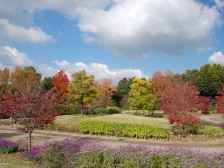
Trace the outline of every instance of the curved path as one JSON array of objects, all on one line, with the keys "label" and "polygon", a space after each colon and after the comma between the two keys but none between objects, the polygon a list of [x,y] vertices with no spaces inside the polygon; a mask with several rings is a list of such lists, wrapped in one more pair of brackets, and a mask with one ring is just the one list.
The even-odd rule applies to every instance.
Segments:
[{"label": "curved path", "polygon": [[[136,145],[141,145],[154,147],[158,148],[179,147],[190,149],[199,150],[205,152],[224,152],[224,140],[215,141],[209,142],[210,141],[204,142],[184,142],[176,141],[176,142],[157,140],[148,140],[138,139],[124,138],[112,137],[98,136],[84,135],[72,133],[53,132],[49,131],[38,130],[34,130],[33,134],[32,135],[32,141],[33,145],[38,145],[54,140],[61,140],[66,138],[81,139],[83,138],[92,140],[92,141],[106,144],[112,147],[115,147],[121,145],[129,145],[127,144]],[[14,141],[18,141],[19,144],[23,147],[27,147],[28,141],[28,135],[19,131],[14,127],[7,126],[3,125],[0,125],[0,138],[8,138]]]}]

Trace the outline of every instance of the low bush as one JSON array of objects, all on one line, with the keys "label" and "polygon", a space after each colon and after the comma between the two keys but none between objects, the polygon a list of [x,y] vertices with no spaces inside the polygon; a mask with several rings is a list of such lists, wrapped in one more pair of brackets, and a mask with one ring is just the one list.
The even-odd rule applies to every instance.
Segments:
[{"label": "low bush", "polygon": [[198,129],[198,134],[204,135],[203,134],[206,136],[211,137],[220,137],[224,134],[222,129],[218,127],[212,126],[205,126]]},{"label": "low bush", "polygon": [[[144,146],[121,146],[114,148],[110,148],[106,146],[83,139],[81,140],[66,140],[54,142],[40,146],[38,151],[34,157],[28,157],[35,162],[37,157],[44,167],[51,168],[68,168],[66,167],[75,168],[82,168],[86,167],[99,168],[110,168],[114,167],[127,168],[138,168],[142,167],[157,168],[179,168],[183,167],[188,168],[214,168],[223,167],[224,161],[223,153],[208,153],[210,154],[179,148],[157,149]],[[35,148],[25,154],[27,155],[35,153],[31,151]]]},{"label": "low bush", "polygon": [[59,115],[67,115],[80,114],[80,110],[73,109],[75,108],[69,105],[66,105],[60,104],[56,106],[55,107],[56,112],[57,111]]},{"label": "low bush", "polygon": [[100,114],[98,115],[107,114],[116,114],[121,113],[121,109],[118,107],[114,106],[114,107],[100,108],[95,108],[90,111],[90,114]]},{"label": "low bush", "polygon": [[0,140],[0,154],[6,154],[16,152],[18,152],[19,149],[18,144],[15,143],[9,140]]},{"label": "low bush", "polygon": [[149,126],[150,125],[143,125],[128,123],[127,123],[105,122],[101,121],[83,120],[85,121],[81,121],[79,125],[79,131],[80,133],[89,134],[106,135],[117,136],[135,138],[133,137],[142,138],[166,138],[169,134],[169,130],[161,128]]}]

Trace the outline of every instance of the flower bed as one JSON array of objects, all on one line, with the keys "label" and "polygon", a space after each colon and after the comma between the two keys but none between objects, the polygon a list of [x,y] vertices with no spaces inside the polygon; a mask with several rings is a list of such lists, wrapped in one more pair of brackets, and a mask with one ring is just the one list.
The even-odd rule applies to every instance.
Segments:
[{"label": "flower bed", "polygon": [[19,148],[18,149],[18,144],[16,144],[16,143],[9,140],[1,139],[0,142],[0,154],[6,154],[14,152],[18,152]]},{"label": "flower bed", "polygon": [[189,168],[211,168],[209,167],[218,168],[224,166],[224,153],[210,153],[208,154],[195,151],[177,148],[161,149],[156,149],[148,147],[140,146],[122,146],[115,148],[110,148],[104,145],[96,143],[86,140],[70,140],[66,139],[66,140],[49,143],[26,152],[26,154],[31,160],[40,162],[45,167],[59,168],[72,167],[76,168],[83,167],[100,167],[105,168],[109,167],[132,168],[140,167],[161,168],[182,168],[180,167]]}]

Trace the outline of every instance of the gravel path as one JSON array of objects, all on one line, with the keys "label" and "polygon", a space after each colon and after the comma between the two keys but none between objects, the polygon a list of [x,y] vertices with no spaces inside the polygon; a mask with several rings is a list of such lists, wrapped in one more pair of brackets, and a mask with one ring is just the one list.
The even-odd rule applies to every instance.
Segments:
[{"label": "gravel path", "polygon": [[[99,136],[84,135],[72,133],[68,133],[56,132],[37,130],[34,130],[33,134],[32,135],[32,144],[35,145],[40,145],[50,141],[57,140],[61,140],[67,138],[78,139],[82,138],[89,139],[93,141],[103,143],[108,145],[112,147],[115,147],[121,145],[143,145],[150,146],[158,148],[165,148],[173,146],[191,149],[199,150],[205,152],[224,152],[224,140],[205,142],[182,142],[178,141],[174,142],[158,140],[148,140],[138,139],[124,138]],[[15,127],[6,126],[4,125],[0,125],[0,138],[8,138],[14,141],[18,141],[18,143],[24,147],[27,147],[28,141],[28,134],[22,133],[18,131]]]}]

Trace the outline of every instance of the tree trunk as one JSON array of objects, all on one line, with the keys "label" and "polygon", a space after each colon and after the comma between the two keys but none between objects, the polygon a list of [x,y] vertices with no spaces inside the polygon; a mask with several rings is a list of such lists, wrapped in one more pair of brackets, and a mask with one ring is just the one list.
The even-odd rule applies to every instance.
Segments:
[{"label": "tree trunk", "polygon": [[28,143],[29,147],[29,150],[31,150],[31,137],[32,131],[29,131],[29,145]]},{"label": "tree trunk", "polygon": [[81,105],[81,115],[83,118],[83,105]]}]

